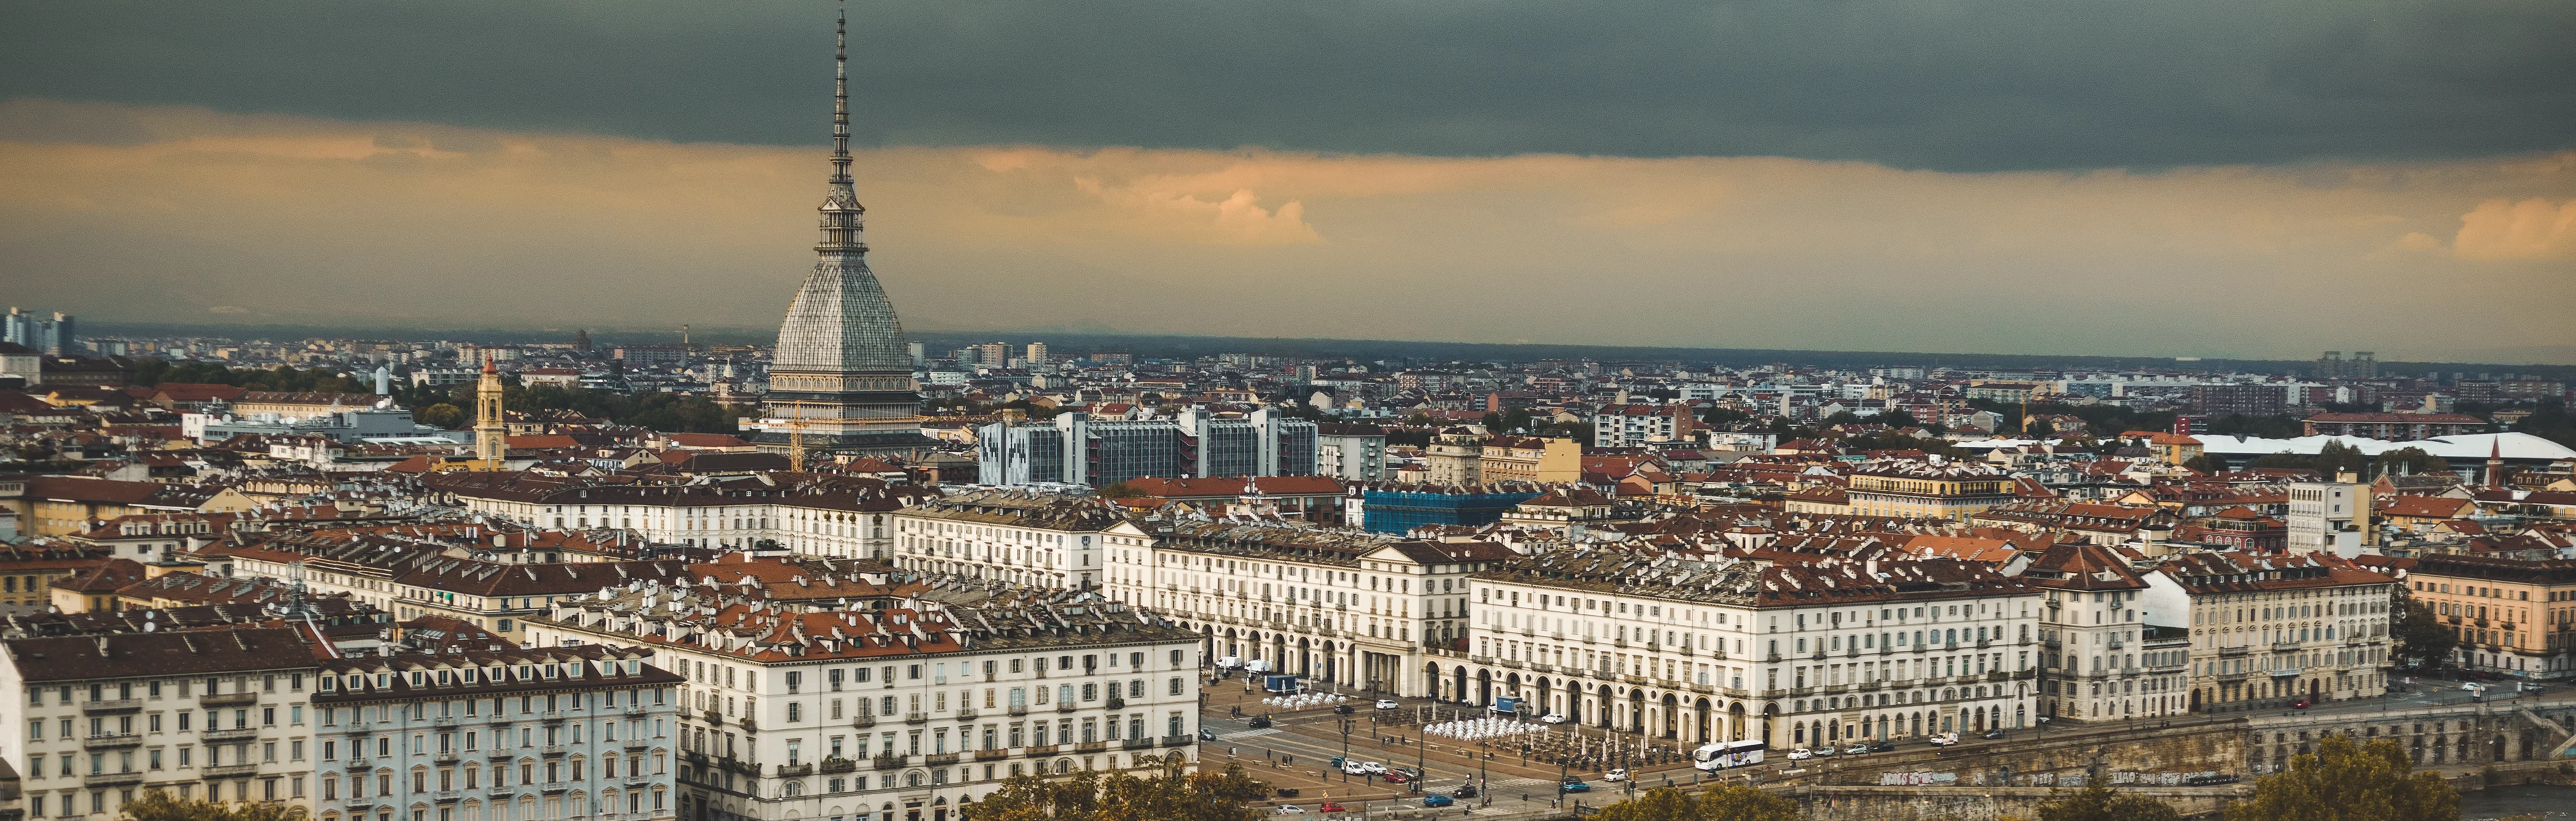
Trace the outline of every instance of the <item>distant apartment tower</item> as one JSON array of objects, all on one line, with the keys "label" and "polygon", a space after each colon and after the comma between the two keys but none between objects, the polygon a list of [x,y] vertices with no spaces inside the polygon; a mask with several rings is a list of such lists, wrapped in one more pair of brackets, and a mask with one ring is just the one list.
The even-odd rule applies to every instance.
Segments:
[{"label": "distant apartment tower", "polygon": [[1048,345],[1043,342],[1033,342],[1026,345],[1024,351],[1024,359],[1029,367],[1037,367],[1045,364],[1050,361]]},{"label": "distant apartment tower", "polygon": [[2321,379],[2375,379],[2378,375],[2374,351],[2356,351],[2351,359],[2342,358],[2340,351],[2325,351],[2316,363],[2315,376]]},{"label": "distant apartment tower", "polygon": [[2191,409],[2194,413],[2209,415],[2271,416],[2286,413],[2288,409],[2288,388],[2282,385],[2259,384],[2205,384],[2192,386],[2189,393]]},{"label": "distant apartment tower", "polygon": [[71,353],[75,344],[75,322],[73,316],[60,312],[53,312],[48,319],[12,306],[4,319],[0,319],[0,341],[15,343],[45,354],[64,355]]},{"label": "distant apartment tower", "polygon": [[1317,425],[1263,408],[1243,417],[1219,418],[1193,407],[1174,418],[1133,421],[1097,421],[1080,412],[1060,414],[1047,424],[1015,425],[1001,421],[978,430],[978,482],[1000,486],[1054,483],[1101,486],[1141,477],[1184,478],[1207,477],[1313,475],[1317,469]]},{"label": "distant apartment tower", "polygon": [[917,341],[907,342],[907,350],[911,363],[916,369],[924,367],[926,363],[926,349],[924,343]]},{"label": "distant apartment tower", "polygon": [[1594,446],[1604,448],[1635,447],[1695,440],[1697,422],[1686,405],[1613,405],[1604,407],[1594,415]]},{"label": "distant apartment tower", "polygon": [[975,363],[980,366],[995,368],[1007,367],[1010,357],[1008,343],[994,342],[974,345],[972,349],[975,353]]},{"label": "distant apartment tower", "polygon": [[1317,438],[1317,473],[1348,482],[1384,480],[1386,438],[1382,428],[1363,425],[1332,424],[1319,427]]}]

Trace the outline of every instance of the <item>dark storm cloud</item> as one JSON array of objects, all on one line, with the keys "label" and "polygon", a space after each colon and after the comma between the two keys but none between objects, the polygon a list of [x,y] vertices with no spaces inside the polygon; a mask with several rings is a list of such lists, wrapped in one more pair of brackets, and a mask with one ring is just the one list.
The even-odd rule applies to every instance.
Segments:
[{"label": "dark storm cloud", "polygon": [[[852,3],[854,64],[863,140],[924,145],[1019,143],[1484,155],[1542,152],[1636,156],[1771,155],[1967,170],[2466,157],[2576,146],[2576,5],[2556,0],[2257,0],[1634,3],[1546,2],[937,2]],[[785,144],[819,143],[831,4],[815,2],[387,3],[384,2],[11,3],[0,12],[0,96],[207,106],[222,110],[429,121],[506,129],[564,129],[677,140]]]}]

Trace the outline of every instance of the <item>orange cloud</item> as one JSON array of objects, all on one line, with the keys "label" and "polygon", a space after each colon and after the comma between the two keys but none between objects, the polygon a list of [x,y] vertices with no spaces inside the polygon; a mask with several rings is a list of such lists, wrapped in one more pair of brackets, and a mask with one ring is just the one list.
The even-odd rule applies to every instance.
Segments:
[{"label": "orange cloud", "polygon": [[2453,242],[2454,254],[2463,259],[2482,260],[2544,260],[2576,258],[2576,199],[2554,204],[2544,197],[2519,200],[2493,199],[2482,202],[2475,209],[2461,217],[2462,225]]}]

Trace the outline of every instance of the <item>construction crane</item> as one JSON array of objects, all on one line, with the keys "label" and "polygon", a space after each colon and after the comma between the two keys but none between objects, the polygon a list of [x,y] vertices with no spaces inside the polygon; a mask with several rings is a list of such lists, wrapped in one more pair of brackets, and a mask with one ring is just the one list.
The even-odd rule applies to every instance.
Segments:
[{"label": "construction crane", "polygon": [[804,434],[807,423],[803,409],[810,403],[796,400],[779,403],[789,409],[787,418],[789,457],[792,471],[801,473],[805,471],[806,451],[804,444]]}]

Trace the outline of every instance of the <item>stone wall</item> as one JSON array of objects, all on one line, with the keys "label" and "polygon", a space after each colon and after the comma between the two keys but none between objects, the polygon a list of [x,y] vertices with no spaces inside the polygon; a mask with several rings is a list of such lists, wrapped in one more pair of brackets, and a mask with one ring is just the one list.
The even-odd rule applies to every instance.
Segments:
[{"label": "stone wall", "polygon": [[2345,734],[2360,742],[2393,737],[2406,747],[2418,767],[2471,767],[2490,764],[2542,760],[2570,736],[2563,728],[2576,727],[2576,704],[2560,702],[2531,708],[2508,700],[2382,712],[2332,713],[2289,712],[2248,718],[2245,722],[2245,769],[2253,775],[2279,771],[2298,753],[2313,751],[2315,743],[2327,734]]}]

